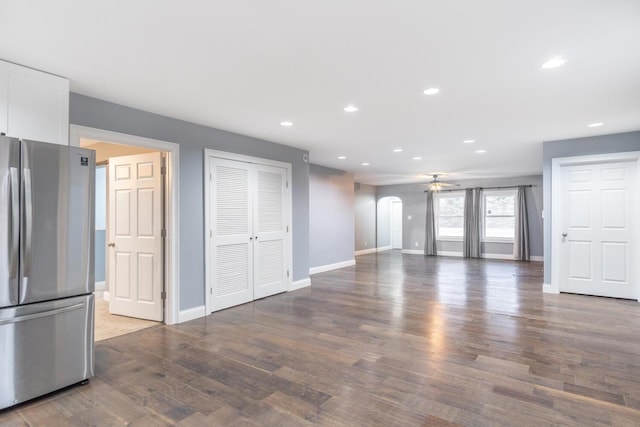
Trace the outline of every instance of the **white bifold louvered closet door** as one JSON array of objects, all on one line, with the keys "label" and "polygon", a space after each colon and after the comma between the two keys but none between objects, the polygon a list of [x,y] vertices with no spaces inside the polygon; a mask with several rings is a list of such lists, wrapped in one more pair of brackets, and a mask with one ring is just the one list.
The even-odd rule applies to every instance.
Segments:
[{"label": "white bifold louvered closet door", "polygon": [[288,263],[287,236],[286,187],[287,169],[277,167],[210,157],[209,211],[211,231],[209,246],[211,309],[215,311],[286,291],[288,287],[287,270]]}]

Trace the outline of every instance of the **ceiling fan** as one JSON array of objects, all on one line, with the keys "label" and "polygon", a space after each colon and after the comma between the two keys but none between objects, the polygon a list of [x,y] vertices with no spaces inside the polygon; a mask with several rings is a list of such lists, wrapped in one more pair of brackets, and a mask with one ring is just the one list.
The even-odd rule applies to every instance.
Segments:
[{"label": "ceiling fan", "polygon": [[432,181],[428,183],[428,187],[430,191],[435,192],[441,191],[442,190],[447,187],[455,187],[461,185],[459,184],[450,183],[442,182],[439,178],[439,174],[433,174],[432,177]]}]

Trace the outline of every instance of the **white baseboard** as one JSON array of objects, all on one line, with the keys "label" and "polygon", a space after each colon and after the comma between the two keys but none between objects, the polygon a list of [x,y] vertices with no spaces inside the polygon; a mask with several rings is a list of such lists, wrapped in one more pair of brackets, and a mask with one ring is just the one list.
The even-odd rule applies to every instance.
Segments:
[{"label": "white baseboard", "polygon": [[463,253],[462,252],[444,251],[438,251],[437,254],[439,256],[458,257],[462,257],[463,255]]},{"label": "white baseboard", "polygon": [[314,267],[309,269],[309,274],[311,275],[338,269],[355,265],[355,258],[350,260],[344,261],[336,263],[320,266]]},{"label": "white baseboard", "polygon": [[102,291],[106,290],[106,281],[102,281],[98,282],[95,282],[95,291]]},{"label": "white baseboard", "polygon": [[109,291],[104,291],[103,294],[103,300],[109,302],[110,300],[110,295]]},{"label": "white baseboard", "polygon": [[[511,260],[515,260],[515,257],[511,254],[499,254],[483,253],[481,258],[490,259]],[[457,257],[461,257],[463,256],[462,252],[446,251],[438,251],[437,255],[440,256]],[[423,251],[417,250],[409,250],[403,249],[402,252],[404,254],[423,254]],[[541,256],[530,256],[530,261],[544,261],[544,258]]]},{"label": "white baseboard", "polygon": [[377,248],[369,248],[371,249],[367,249],[356,251],[354,252],[354,256],[358,256],[368,254],[377,252]]},{"label": "white baseboard", "polygon": [[424,255],[424,250],[416,250],[406,249],[402,249],[401,252],[403,254],[420,255]]},{"label": "white baseboard", "polygon": [[202,306],[197,306],[192,308],[180,311],[178,317],[178,322],[176,323],[181,323],[207,316],[206,309],[204,305],[200,305]]},{"label": "white baseboard", "polygon": [[290,285],[289,291],[293,291],[307,287],[311,286],[311,282],[310,278],[307,278],[292,282],[291,287]]},{"label": "white baseboard", "polygon": [[368,254],[379,252],[381,252],[393,249],[392,246],[385,246],[383,247],[373,248],[355,251],[353,256],[358,256]]},{"label": "white baseboard", "polygon": [[490,259],[509,260],[516,260],[513,254],[496,254],[482,253],[482,258]]},{"label": "white baseboard", "polygon": [[[514,260],[518,260],[511,254],[490,254],[484,253],[483,252],[482,257],[488,259],[493,259]],[[544,261],[543,257],[541,256],[530,256],[529,262],[530,261],[539,262]]]},{"label": "white baseboard", "polygon": [[543,286],[543,293],[558,294],[559,294],[559,291],[555,290],[551,284],[544,283]]}]

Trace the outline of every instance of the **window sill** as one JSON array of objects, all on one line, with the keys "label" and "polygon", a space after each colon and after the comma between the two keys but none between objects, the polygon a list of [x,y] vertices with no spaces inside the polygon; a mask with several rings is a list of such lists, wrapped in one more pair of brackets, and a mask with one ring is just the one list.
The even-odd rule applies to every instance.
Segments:
[{"label": "window sill", "polygon": [[484,239],[483,238],[482,243],[498,243],[513,244],[515,240],[499,239],[495,238],[497,239]]},{"label": "window sill", "polygon": [[463,238],[455,237],[438,237],[437,236],[436,241],[443,241],[458,242],[462,242],[463,240]]}]

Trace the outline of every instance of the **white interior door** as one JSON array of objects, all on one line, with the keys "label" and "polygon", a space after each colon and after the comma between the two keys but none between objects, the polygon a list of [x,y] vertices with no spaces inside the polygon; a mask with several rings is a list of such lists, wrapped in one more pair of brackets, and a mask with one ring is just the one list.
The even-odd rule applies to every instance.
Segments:
[{"label": "white interior door", "polygon": [[287,168],[242,161],[225,159],[211,156],[208,160],[208,223],[210,227],[207,270],[210,311],[216,311],[289,290],[289,221],[288,172]]},{"label": "white interior door", "polygon": [[148,153],[131,156],[109,158],[109,242],[108,247],[109,267],[108,284],[110,296],[110,313],[158,321],[163,321],[162,284],[162,169],[162,153]]},{"label": "white interior door", "polygon": [[255,265],[254,284],[254,298],[257,299],[283,292],[288,289],[287,273],[287,230],[285,189],[287,173],[285,169],[277,167],[261,165],[255,165],[254,171],[256,183],[254,187],[256,204],[254,210],[255,237],[254,244]]},{"label": "white interior door", "polygon": [[253,285],[253,213],[252,164],[211,157],[209,161],[210,178],[209,193],[209,212],[211,229],[209,253],[211,270],[209,275],[211,282],[208,286],[211,290],[211,310],[215,311],[248,302],[254,300]]},{"label": "white interior door", "polygon": [[393,249],[402,249],[402,201],[391,201],[391,243]]},{"label": "white interior door", "polygon": [[637,255],[638,235],[637,227],[638,201],[637,161],[629,162],[593,164],[567,166],[561,167],[561,236],[553,236],[560,239],[560,291],[601,296],[638,299]]}]

